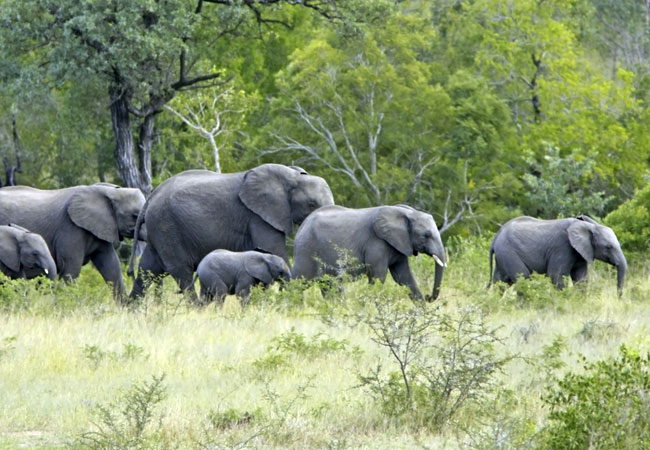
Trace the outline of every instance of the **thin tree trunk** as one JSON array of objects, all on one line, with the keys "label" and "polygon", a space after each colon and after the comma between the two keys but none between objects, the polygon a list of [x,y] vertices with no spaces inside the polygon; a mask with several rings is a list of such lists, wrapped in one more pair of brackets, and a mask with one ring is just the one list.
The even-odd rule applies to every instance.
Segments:
[{"label": "thin tree trunk", "polygon": [[140,132],[138,150],[140,172],[140,188],[146,196],[151,192],[152,188],[151,160],[152,148],[155,136],[154,131],[155,113],[152,113],[145,116],[140,127]]}]

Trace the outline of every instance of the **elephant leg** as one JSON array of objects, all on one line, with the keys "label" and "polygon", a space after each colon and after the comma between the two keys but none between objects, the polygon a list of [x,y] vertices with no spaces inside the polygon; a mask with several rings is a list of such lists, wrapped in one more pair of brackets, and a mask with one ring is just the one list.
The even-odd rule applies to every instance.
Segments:
[{"label": "elephant leg", "polygon": [[412,298],[422,299],[423,297],[418,287],[409,265],[408,260],[406,256],[400,256],[398,261],[389,266],[390,271],[393,278],[398,284],[406,286],[410,288]]},{"label": "elephant leg", "polygon": [[547,274],[551,279],[555,286],[559,289],[564,289],[565,286],[563,277],[571,274],[573,267],[573,261],[569,261],[567,257],[563,254],[558,255],[554,256],[549,260],[549,262],[547,270]]},{"label": "elephant leg", "polygon": [[56,261],[58,273],[60,278],[69,283],[79,277],[83,263],[84,257],[82,251],[78,251],[74,251],[65,253],[59,256]]},{"label": "elephant leg", "polygon": [[506,278],[505,276],[497,265],[494,270],[492,282],[494,283],[501,282],[506,282]]},{"label": "elephant leg", "polygon": [[155,281],[159,287],[162,278],[166,272],[155,250],[149,245],[147,245],[144,250],[140,261],[138,275],[134,282],[132,290],[129,296],[132,299],[138,298],[144,296],[144,291],[148,288],[152,281]]},{"label": "elephant leg", "polygon": [[183,267],[181,268],[175,268],[172,272],[170,269],[170,273],[178,284],[181,292],[188,297],[191,304],[200,305],[201,303],[196,293],[194,286],[193,271],[188,267]]},{"label": "elephant leg", "polygon": [[112,285],[115,299],[119,304],[124,305],[126,304],[125,296],[126,292],[118,256],[110,243],[105,243],[95,252],[91,256],[91,260],[102,276],[104,280]]},{"label": "elephant leg", "polygon": [[200,282],[200,288],[201,304],[206,305],[215,300],[220,304],[224,304],[223,303],[228,291],[228,287],[221,279],[217,277],[209,283]]},{"label": "elephant leg", "polygon": [[[530,276],[531,272],[528,267],[518,255],[514,254],[510,254],[496,260],[495,281],[503,281],[510,284],[516,282],[517,277],[522,276],[527,279]],[[496,278],[497,271],[499,274],[499,279]]]},{"label": "elephant leg", "polygon": [[576,263],[571,270],[570,275],[572,280],[574,284],[582,281],[586,281],[588,276],[588,266],[586,261],[582,261]]},{"label": "elephant leg", "polygon": [[[385,280],[388,269],[388,259],[389,255],[387,254],[385,245],[373,246],[371,243],[364,254],[366,272],[368,279],[371,284],[376,279],[380,280],[383,284]],[[394,278],[397,282],[397,278],[393,275]]]},{"label": "elephant leg", "polygon": [[238,282],[235,290],[236,296],[240,298],[240,301],[243,307],[249,304],[250,299],[251,283]]}]

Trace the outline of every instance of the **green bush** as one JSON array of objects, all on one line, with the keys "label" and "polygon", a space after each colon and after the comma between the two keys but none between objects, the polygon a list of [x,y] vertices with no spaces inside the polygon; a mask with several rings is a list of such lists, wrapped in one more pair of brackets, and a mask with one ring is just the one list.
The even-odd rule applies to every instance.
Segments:
[{"label": "green bush", "polygon": [[165,375],[153,376],[151,382],[136,383],[131,386],[128,391],[122,394],[117,401],[108,405],[101,405],[96,408],[96,414],[98,421],[94,423],[94,430],[88,431],[82,434],[77,441],[75,447],[89,450],[110,449],[123,449],[144,450],[162,448],[169,448],[169,443],[161,432],[160,422],[163,418],[154,414],[159,405],[167,397],[167,390],[163,382]]},{"label": "green bush", "polygon": [[642,356],[622,345],[617,358],[610,358],[592,363],[587,363],[583,357],[584,374],[568,373],[551,388],[551,392],[544,396],[543,400],[550,408],[549,423],[542,433],[540,448],[570,449],[617,449],[650,448],[650,355]]},{"label": "green bush", "polygon": [[650,213],[647,208],[650,206],[650,183],[642,189],[638,190],[632,198],[625,202],[605,217],[604,223],[613,229],[617,236],[624,250],[637,252],[646,251],[650,246]]},{"label": "green bush", "polygon": [[497,328],[489,328],[479,310],[467,308],[455,314],[442,313],[440,306],[409,302],[401,302],[397,299],[381,295],[366,299],[367,309],[357,317],[371,330],[371,339],[377,344],[389,350],[392,360],[391,368],[384,370],[381,363],[369,374],[360,376],[361,385],[366,387],[379,404],[383,413],[390,417],[403,420],[411,426],[421,426],[435,430],[440,430],[470,408],[480,408],[498,385],[496,376],[512,356],[498,356],[497,347],[502,344]]}]

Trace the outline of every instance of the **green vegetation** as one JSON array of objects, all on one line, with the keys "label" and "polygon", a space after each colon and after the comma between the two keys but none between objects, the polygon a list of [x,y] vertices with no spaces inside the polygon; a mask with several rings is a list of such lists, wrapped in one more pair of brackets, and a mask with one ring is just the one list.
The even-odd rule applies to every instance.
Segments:
[{"label": "green vegetation", "polygon": [[647,7],[632,1],[443,0],[394,2],[389,0],[237,1],[178,0],[163,2],[43,1],[33,8],[17,0],[7,0],[0,7],[0,106],[0,152],[6,169],[3,184],[13,181],[46,189],[104,180],[149,190],[171,175],[187,169],[208,168],[230,172],[247,169],[261,161],[297,164],[329,181],[337,203],[353,207],[404,202],[432,213],[442,231],[463,236],[492,229],[521,213],[549,218],[583,213],[602,218],[630,198],[647,181],[650,53],[642,17],[650,17]]},{"label": "green vegetation", "polygon": [[[0,422],[0,445],[4,448],[383,448],[387,446],[465,448],[584,448],[589,439],[612,443],[598,448],[642,448],[650,444],[647,433],[648,317],[646,313],[650,285],[645,267],[631,266],[624,297],[617,298],[614,271],[598,261],[591,270],[589,283],[556,291],[545,276],[487,288],[487,239],[456,239],[448,244],[450,262],[439,301],[432,303],[412,302],[406,289],[392,282],[369,284],[364,280],[344,282],[342,291],[330,290],[324,298],[318,286],[294,281],[282,288],[254,289],[251,303],[243,309],[235,297],[228,297],[223,307],[192,308],[178,292],[172,280],[166,279],[159,298],[152,292],[135,311],[122,310],[113,303],[111,292],[92,268],[85,268],[77,283],[4,281],[0,336],[0,401],[4,406]],[[414,271],[424,290],[433,283],[434,262],[425,256],[413,258]]]}]

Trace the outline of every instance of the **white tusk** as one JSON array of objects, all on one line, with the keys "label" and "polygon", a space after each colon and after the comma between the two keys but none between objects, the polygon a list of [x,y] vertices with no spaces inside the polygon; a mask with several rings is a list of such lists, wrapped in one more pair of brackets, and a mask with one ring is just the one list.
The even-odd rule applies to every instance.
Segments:
[{"label": "white tusk", "polygon": [[49,271],[46,267],[44,270],[44,273],[47,275],[49,275]]},{"label": "white tusk", "polygon": [[439,257],[434,254],[432,256],[437,264],[444,268],[446,265]]}]

